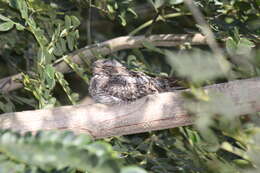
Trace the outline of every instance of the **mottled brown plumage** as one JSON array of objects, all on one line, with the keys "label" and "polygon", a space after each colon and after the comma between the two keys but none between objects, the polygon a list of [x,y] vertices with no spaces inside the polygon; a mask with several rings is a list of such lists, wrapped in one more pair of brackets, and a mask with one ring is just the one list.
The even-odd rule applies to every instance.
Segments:
[{"label": "mottled brown plumage", "polygon": [[90,82],[89,90],[90,94],[95,101],[99,103],[110,104],[114,104],[125,103],[130,102],[150,94],[168,91],[172,89],[172,83],[176,83],[168,79],[164,78],[154,78],[147,75],[141,72],[133,71],[129,70],[120,63],[115,60],[102,59],[104,60],[98,60],[93,63],[93,76]]}]

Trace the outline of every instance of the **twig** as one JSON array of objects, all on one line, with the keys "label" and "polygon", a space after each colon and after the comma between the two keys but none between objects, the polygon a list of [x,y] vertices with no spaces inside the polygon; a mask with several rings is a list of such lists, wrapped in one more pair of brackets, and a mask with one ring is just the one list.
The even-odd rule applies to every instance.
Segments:
[{"label": "twig", "polygon": [[87,36],[88,44],[90,45],[92,42],[91,30],[92,16],[92,8],[91,3],[92,5],[92,0],[89,0],[88,18],[87,25]]},{"label": "twig", "polygon": [[[131,32],[129,35],[132,36],[136,34],[143,29],[149,26],[154,23],[154,22],[153,18],[152,20],[150,20],[141,25]],[[189,13],[185,13],[187,14],[181,13],[171,13],[173,14],[169,14],[162,16],[164,17],[156,17],[155,22],[162,20],[162,19],[173,18],[186,15],[192,15]]]}]

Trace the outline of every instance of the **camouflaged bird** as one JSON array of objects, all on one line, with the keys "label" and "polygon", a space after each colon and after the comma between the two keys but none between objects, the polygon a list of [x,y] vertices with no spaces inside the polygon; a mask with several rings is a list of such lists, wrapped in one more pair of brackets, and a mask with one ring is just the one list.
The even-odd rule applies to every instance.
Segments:
[{"label": "camouflaged bird", "polygon": [[93,76],[90,82],[89,91],[90,94],[95,101],[96,102],[106,104],[119,104],[124,103],[131,102],[150,94],[169,91],[172,90],[172,85],[177,81],[175,80],[173,81],[167,78],[160,78],[156,77],[154,78],[147,75],[141,72],[133,71],[128,70],[128,69],[116,60],[102,59],[103,60],[98,60],[93,63]]}]

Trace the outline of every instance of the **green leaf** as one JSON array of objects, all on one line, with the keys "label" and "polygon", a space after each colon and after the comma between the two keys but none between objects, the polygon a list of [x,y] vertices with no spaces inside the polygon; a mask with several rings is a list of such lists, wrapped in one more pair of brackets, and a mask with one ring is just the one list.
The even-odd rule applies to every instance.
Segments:
[{"label": "green leaf", "polygon": [[119,16],[121,23],[122,26],[126,26],[127,22],[126,24],[125,16],[123,15],[119,15]]},{"label": "green leaf", "polygon": [[117,2],[115,0],[114,3],[114,9],[116,9],[116,11],[119,7]]},{"label": "green leaf", "polygon": [[7,31],[13,28],[14,24],[12,21],[8,21],[8,22],[1,23],[0,26],[0,31]]},{"label": "green leaf", "polygon": [[[34,136],[28,133],[24,136],[21,136],[18,134],[10,131],[6,131],[0,130],[0,145],[1,155],[5,155],[0,159],[0,169],[1,171],[2,166],[1,162],[10,158],[11,161],[14,160],[17,162],[17,167],[21,162],[21,170],[25,164],[31,167],[36,167],[40,168],[44,171],[57,170],[69,167],[72,169],[76,169],[81,172],[101,172],[108,169],[108,173],[115,173],[119,172],[119,165],[117,160],[114,155],[112,148],[109,144],[105,143],[97,142],[93,142],[89,140],[86,142],[82,142],[72,145],[75,139],[77,141],[79,140],[77,139],[85,141],[88,137],[83,140],[82,136],[78,137],[71,133],[63,132],[57,132],[51,131],[43,132],[39,132]],[[61,142],[67,139],[67,143]]]},{"label": "green leaf", "polygon": [[22,31],[26,28],[24,26],[18,23],[15,23],[16,29],[20,31]]},{"label": "green leaf", "polygon": [[59,43],[61,46],[62,51],[64,54],[67,50],[66,46],[66,42],[65,39],[61,38],[59,39]]},{"label": "green leaf", "polygon": [[[74,35],[75,40],[78,39],[79,39],[79,30],[76,30],[73,35]],[[74,46],[77,47],[77,45]]]},{"label": "green leaf", "polygon": [[79,135],[79,136],[72,141],[71,140],[71,144],[76,146],[81,147],[91,143],[92,141],[93,143],[93,139],[89,136],[82,134]]},{"label": "green leaf", "polygon": [[238,42],[240,39],[239,31],[237,27],[235,27],[234,30],[233,35],[234,33],[234,37],[233,38],[235,42]]},{"label": "green leaf", "polygon": [[121,173],[148,173],[143,169],[139,168],[139,167],[130,166],[128,167],[122,168],[120,172]]},{"label": "green leaf", "polygon": [[246,38],[241,38],[238,43],[237,48],[237,54],[246,54],[246,55],[250,54],[251,51],[253,47],[255,47],[254,43],[249,40]]},{"label": "green leaf", "polygon": [[164,55],[163,51],[160,49],[156,47],[151,43],[147,41],[143,42],[144,47],[145,47],[150,50],[157,52]]},{"label": "green leaf", "polygon": [[107,4],[107,8],[110,13],[114,13],[115,12],[113,6],[112,6],[109,4]]},{"label": "green leaf", "polygon": [[78,18],[74,16],[71,16],[71,19],[73,27],[76,28],[80,25],[80,22]]},{"label": "green leaf", "polygon": [[53,50],[53,54],[56,56],[61,56],[62,55],[62,51],[60,45],[61,44],[55,43],[54,49]]},{"label": "green leaf", "polygon": [[174,5],[180,4],[183,3],[183,0],[168,0],[169,2],[169,4]]},{"label": "green leaf", "polygon": [[60,36],[60,37],[64,37],[68,35],[69,31],[68,33],[68,29],[65,29],[61,31]]},{"label": "green leaf", "polygon": [[6,159],[7,160],[1,161],[0,162],[0,172],[3,173],[24,173],[26,172],[26,168],[25,164],[20,164],[16,162]]},{"label": "green leaf", "polygon": [[52,41],[54,41],[58,39],[58,38],[62,36],[60,36],[61,32],[61,26],[62,25],[58,24],[56,29],[55,30],[53,35],[52,36]]},{"label": "green leaf", "polygon": [[149,0],[150,2],[154,7],[156,9],[160,8],[165,2],[165,0]]},{"label": "green leaf", "polygon": [[73,95],[74,93],[72,94],[71,90],[68,85],[68,82],[64,79],[64,75],[61,73],[56,71],[55,76],[58,81],[67,95],[72,104],[73,104],[75,105],[77,100],[75,100],[75,96]]},{"label": "green leaf", "polygon": [[73,100],[79,100],[79,98],[80,98],[78,93],[72,93],[71,96]]},{"label": "green leaf", "polygon": [[136,12],[131,8],[127,8],[127,12],[128,11],[135,16],[136,19],[138,16]]},{"label": "green leaf", "polygon": [[12,21],[7,17],[6,17],[1,14],[0,15],[0,19],[4,21]]},{"label": "green leaf", "polygon": [[60,38],[59,41],[56,42],[55,45],[53,53],[57,56],[62,56],[64,53],[65,52],[67,51],[66,45],[66,41],[62,38]]},{"label": "green leaf", "polygon": [[22,18],[24,19],[28,19],[28,8],[26,3],[25,0],[18,0],[18,6],[21,13]]},{"label": "green leaf", "polygon": [[224,76],[224,74],[216,58],[211,53],[197,50],[192,53],[175,54],[169,51],[166,52],[167,58],[168,63],[172,66],[173,70],[175,70],[180,77],[184,77],[194,82],[199,82],[199,83],[207,80],[211,80]]},{"label": "green leaf", "polygon": [[71,17],[67,15],[65,17],[65,27],[66,29],[70,29],[71,23]]},{"label": "green leaf", "polygon": [[48,64],[49,65],[46,65],[45,69],[46,79],[45,77],[46,81],[46,87],[50,89],[53,89],[54,88],[56,83],[55,80],[55,71],[56,71],[54,67],[53,66]]},{"label": "green leaf", "polygon": [[229,37],[226,43],[226,47],[227,51],[230,55],[246,55],[250,54],[250,51],[251,53],[253,47],[255,47],[255,44],[246,38],[239,38],[239,40],[237,43],[233,38]]},{"label": "green leaf", "polygon": [[226,42],[226,47],[228,54],[233,55],[236,53],[237,48],[237,44],[230,36]]},{"label": "green leaf", "polygon": [[13,8],[19,9],[19,1],[21,0],[9,0],[9,5]]},{"label": "green leaf", "polygon": [[9,105],[4,103],[0,101],[0,110],[4,112],[12,112],[14,109],[12,105]]},{"label": "green leaf", "polygon": [[[70,58],[64,57],[64,61],[74,70],[77,74],[78,75],[88,84],[89,84],[89,79],[87,75],[85,74],[85,70],[82,68],[77,64],[72,62]],[[78,96],[79,95],[75,95],[75,98],[77,98],[76,100],[78,100]],[[73,94],[72,97],[73,98],[74,98]]]},{"label": "green leaf", "polygon": [[72,33],[71,33],[69,34],[68,34],[66,38],[68,45],[69,50],[72,51],[74,49],[74,45],[75,43],[74,38]]},{"label": "green leaf", "polygon": [[35,100],[32,98],[21,97],[16,95],[13,95],[12,97],[12,101],[13,100],[18,103],[21,104],[26,104],[32,106],[30,107],[35,107]]}]

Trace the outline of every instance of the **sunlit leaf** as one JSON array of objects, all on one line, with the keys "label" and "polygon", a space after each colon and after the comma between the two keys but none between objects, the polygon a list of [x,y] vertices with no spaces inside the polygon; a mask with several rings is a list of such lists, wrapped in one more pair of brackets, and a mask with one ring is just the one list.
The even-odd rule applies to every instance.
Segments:
[{"label": "sunlit leaf", "polygon": [[175,5],[183,3],[184,0],[168,0],[169,2],[169,4]]},{"label": "sunlit leaf", "polygon": [[61,31],[60,36],[60,37],[64,37],[68,35],[68,29],[65,29]]},{"label": "sunlit leaf", "polygon": [[[55,169],[62,169],[69,166],[74,169],[85,171],[101,172],[102,169],[103,171],[107,168],[108,172],[115,173],[119,171],[119,165],[116,161],[116,159],[113,155],[110,145],[103,143],[98,142],[84,143],[86,142],[77,143],[77,145],[65,145],[61,143],[61,139],[69,136],[76,140],[79,138],[71,133],[57,132],[41,132],[34,136],[28,134],[25,136],[21,136],[15,133],[7,131],[2,131],[0,138],[0,144],[1,154],[16,160],[17,167],[21,161],[21,169],[24,163],[28,165],[41,168],[42,170],[49,171]],[[7,165],[1,164],[0,160],[0,168],[7,168]],[[102,155],[99,154],[102,149]],[[3,161],[6,157],[2,157]],[[69,141],[73,143],[73,140]],[[92,147],[97,146],[94,148]]]},{"label": "sunlit leaf", "polygon": [[23,25],[16,23],[15,22],[16,29],[20,31],[23,31],[25,28]]},{"label": "sunlit leaf", "polygon": [[211,80],[224,76],[224,74],[218,62],[216,57],[210,53],[209,52],[197,51],[191,53],[175,54],[171,52],[167,51],[167,59],[168,63],[172,66],[173,70],[175,70],[179,76],[187,78],[192,81],[195,82],[202,82],[207,80]]},{"label": "sunlit leaf", "polygon": [[237,44],[231,37],[227,39],[229,40],[226,41],[226,47],[227,51],[230,55],[234,55],[236,53],[237,49]]},{"label": "sunlit leaf", "polygon": [[67,15],[65,17],[65,27],[66,29],[70,29],[71,25],[71,17]]},{"label": "sunlit leaf", "polygon": [[74,48],[74,44],[75,42],[74,41],[73,34],[68,34],[70,35],[67,35],[66,39],[67,41],[69,50],[72,51]]},{"label": "sunlit leaf", "polygon": [[253,47],[255,47],[254,43],[249,40],[245,38],[241,38],[237,46],[237,54],[244,54],[248,55],[251,51]]},{"label": "sunlit leaf", "polygon": [[128,11],[134,15],[136,17],[138,17],[138,15],[132,8],[128,8],[127,11]]},{"label": "sunlit leaf", "polygon": [[0,24],[0,31],[7,31],[13,28],[14,24],[13,22],[9,21],[10,22],[5,22]]},{"label": "sunlit leaf", "polygon": [[1,14],[0,15],[0,19],[4,21],[12,21],[7,17],[6,17]]},{"label": "sunlit leaf", "polygon": [[108,3],[107,8],[110,13],[114,13],[114,11],[113,7],[109,4]]},{"label": "sunlit leaf", "polygon": [[53,66],[49,65],[48,64],[45,68],[46,76],[46,87],[50,88],[50,89],[54,88],[54,87],[56,83],[55,78],[55,70]]},{"label": "sunlit leaf", "polygon": [[148,173],[146,171],[140,168],[136,167],[125,167],[127,168],[123,168],[120,172],[121,173]]},{"label": "sunlit leaf", "polygon": [[72,24],[74,28],[78,27],[80,24],[80,22],[78,18],[74,16],[71,16],[71,18]]},{"label": "sunlit leaf", "polygon": [[160,8],[165,2],[165,0],[149,0],[150,2],[154,7],[156,9]]}]

